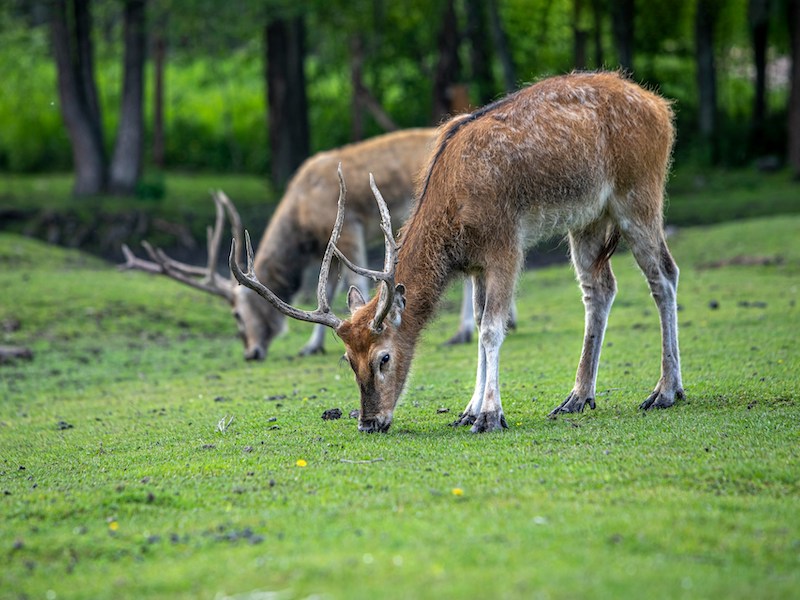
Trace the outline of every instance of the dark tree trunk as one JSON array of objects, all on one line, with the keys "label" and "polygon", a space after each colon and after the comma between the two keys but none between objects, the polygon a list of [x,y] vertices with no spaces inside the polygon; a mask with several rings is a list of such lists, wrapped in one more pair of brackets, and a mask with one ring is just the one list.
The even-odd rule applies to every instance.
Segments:
[{"label": "dark tree trunk", "polygon": [[143,117],[144,65],[146,54],[145,0],[126,0],[124,8],[124,56],[123,85],[120,116],[114,153],[110,170],[110,187],[114,193],[129,194],[134,192],[141,174],[144,139]]},{"label": "dark tree trunk", "polygon": [[442,23],[438,36],[438,59],[434,76],[433,89],[433,112],[432,116],[434,124],[440,122],[450,111],[451,104],[450,89],[453,84],[457,82],[460,75],[460,67],[458,53],[459,37],[457,20],[455,11],[454,0],[446,0]]},{"label": "dark tree trunk", "polygon": [[[58,76],[58,88],[61,111],[71,142],[75,176],[73,192],[76,196],[94,195],[104,191],[106,180],[106,158],[102,136],[102,127],[99,118],[99,106],[93,79],[90,6],[88,0],[74,0],[69,4],[73,15],[71,20],[66,0],[54,0],[51,9],[51,31],[52,45]],[[70,28],[70,22],[74,23],[74,28]]]},{"label": "dark tree trunk", "polygon": [[487,0],[466,0],[465,4],[467,20],[465,35],[469,42],[469,54],[471,66],[471,79],[477,90],[478,104],[483,105],[491,101],[495,95],[494,83],[491,70],[491,58],[486,20],[488,16]]},{"label": "dark tree trunk", "polygon": [[617,52],[619,64],[622,69],[629,73],[633,73],[634,34],[635,0],[616,0],[611,3],[612,26],[614,41]]},{"label": "dark tree trunk", "polygon": [[699,0],[696,11],[695,20],[695,32],[697,71],[697,81],[699,96],[698,119],[698,130],[704,142],[710,150],[710,158],[713,163],[717,162],[716,136],[717,118],[717,96],[716,73],[714,50],[714,27],[717,15],[715,0]]},{"label": "dark tree trunk", "polygon": [[153,163],[159,169],[163,169],[165,165],[165,145],[164,122],[164,73],[166,57],[166,41],[162,32],[158,32],[154,44],[154,90],[153,101],[154,105],[153,122]]},{"label": "dark tree trunk", "polygon": [[593,39],[595,56],[595,65],[598,69],[604,67],[604,59],[602,43],[603,4],[603,0],[592,0],[593,21],[594,23]]},{"label": "dark tree trunk", "polygon": [[750,0],[749,7],[749,21],[751,29],[751,36],[753,47],[755,69],[756,73],[753,111],[751,129],[751,150],[756,154],[763,154],[766,150],[764,129],[766,117],[766,80],[767,50],[770,0]]},{"label": "dark tree trunk", "polygon": [[364,115],[365,111],[363,90],[365,86],[363,82],[363,65],[364,61],[363,44],[363,38],[359,35],[355,35],[350,39],[351,59],[351,83],[353,92],[351,104],[351,141],[359,141],[363,139],[364,135]]},{"label": "dark tree trunk", "polygon": [[497,0],[487,0],[489,13],[489,22],[494,46],[502,67],[504,88],[507,93],[514,91],[517,87],[517,82],[516,71],[507,36],[503,27],[497,4]]},{"label": "dark tree trunk", "polygon": [[788,111],[788,153],[789,163],[796,179],[800,179],[800,0],[788,0],[787,13],[791,52],[791,69],[790,73],[791,87]]},{"label": "dark tree trunk", "polygon": [[573,38],[574,66],[576,69],[583,70],[587,68],[587,52],[588,32],[582,28],[581,20],[583,5],[583,0],[573,0]]},{"label": "dark tree trunk", "polygon": [[265,28],[267,98],[268,102],[268,118],[272,179],[276,186],[283,187],[297,168],[309,154],[309,137],[308,114],[304,65],[305,55],[305,29],[302,16],[270,21]]},{"label": "dark tree trunk", "polygon": [[102,140],[102,116],[94,74],[94,57],[92,37],[92,21],[90,5],[90,0],[74,0],[76,57],[79,71],[79,77],[85,94],[88,115],[93,123],[100,129],[99,134]]}]

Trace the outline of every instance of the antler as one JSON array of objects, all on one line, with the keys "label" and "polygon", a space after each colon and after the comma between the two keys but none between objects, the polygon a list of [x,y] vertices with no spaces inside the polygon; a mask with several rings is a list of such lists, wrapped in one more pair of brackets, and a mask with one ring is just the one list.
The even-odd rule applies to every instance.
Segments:
[{"label": "antler", "polygon": [[[121,270],[139,270],[154,274],[162,274],[197,289],[223,297],[231,302],[233,295],[233,286],[231,282],[222,280],[216,271],[216,266],[219,253],[226,210],[231,218],[233,228],[237,228],[241,237],[241,224],[236,211],[229,199],[222,192],[212,193],[216,209],[215,226],[207,228],[208,262],[205,268],[191,265],[177,261],[169,257],[159,248],[154,248],[146,241],[142,241],[142,245],[149,256],[150,261],[137,258],[126,244],[121,245],[126,262],[117,267]],[[234,232],[234,238],[238,235]]]},{"label": "antler", "polygon": [[233,239],[229,261],[231,271],[238,282],[259,294],[285,315],[295,319],[322,324],[337,330],[343,321],[330,311],[327,295],[327,286],[333,254],[337,251],[335,244],[338,240],[343,224],[346,189],[341,163],[338,168],[338,173],[340,189],[336,220],[322,261],[317,290],[318,306],[316,310],[309,312],[294,307],[285,302],[260,282],[255,274],[253,252],[250,240],[249,233],[245,230],[245,237],[247,260],[247,273],[242,272],[237,260],[239,243]]},{"label": "antler", "polygon": [[220,202],[224,207],[231,225],[232,238],[236,241],[238,250],[236,259],[237,263],[241,264],[241,251],[244,247],[243,238],[243,230],[240,216],[233,203],[222,190],[218,190],[212,193],[216,202]]},{"label": "antler", "polygon": [[395,274],[398,257],[398,246],[394,238],[393,233],[390,214],[386,203],[376,184],[372,173],[370,173],[370,186],[377,203],[381,219],[380,225],[385,238],[385,258],[383,271],[376,271],[357,266],[350,261],[338,248],[334,246],[334,251],[338,259],[350,269],[356,273],[381,283],[379,294],[379,300],[374,319],[371,324],[373,331],[380,332],[384,320],[388,314],[393,304],[395,291]]}]

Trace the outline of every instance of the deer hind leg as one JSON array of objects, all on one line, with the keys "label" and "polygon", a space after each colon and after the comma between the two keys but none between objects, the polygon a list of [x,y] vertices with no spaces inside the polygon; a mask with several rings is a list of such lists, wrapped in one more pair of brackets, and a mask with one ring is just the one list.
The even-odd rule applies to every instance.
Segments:
[{"label": "deer hind leg", "polygon": [[601,349],[608,318],[616,292],[616,281],[612,271],[609,259],[609,251],[613,251],[613,242],[614,230],[608,221],[604,220],[582,231],[570,232],[569,237],[571,257],[582,293],[585,310],[585,330],[582,351],[577,370],[575,384],[572,390],[565,400],[550,413],[551,418],[560,413],[582,412],[586,404],[595,409],[595,387]]},{"label": "deer hind leg", "polygon": [[460,315],[459,327],[455,334],[445,342],[445,345],[453,345],[465,343],[469,343],[472,338],[472,334],[476,324],[473,294],[473,285],[470,278],[466,278],[463,285],[462,305]]},{"label": "deer hind leg", "polygon": [[659,313],[662,343],[661,376],[652,393],[639,407],[643,409],[667,408],[673,405],[676,399],[681,399],[685,396],[682,383],[678,339],[677,308],[677,290],[679,275],[679,270],[668,249],[660,223],[647,226],[629,226],[623,230],[623,234],[630,247],[636,261],[646,278]]}]

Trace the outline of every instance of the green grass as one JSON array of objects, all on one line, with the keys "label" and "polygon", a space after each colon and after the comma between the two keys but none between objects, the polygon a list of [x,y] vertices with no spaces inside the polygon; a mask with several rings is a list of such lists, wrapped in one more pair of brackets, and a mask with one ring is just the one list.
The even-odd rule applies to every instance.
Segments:
[{"label": "green grass", "polygon": [[[2,343],[29,345],[35,359],[0,367],[0,597],[115,598],[289,598],[620,598],[727,598],[790,598],[800,585],[799,334],[800,216],[782,216],[680,231],[669,243],[682,270],[679,294],[682,354],[687,400],[666,411],[643,414],[636,409],[658,378],[659,346],[657,316],[643,279],[626,253],[614,258],[620,290],[609,324],[598,382],[598,410],[552,421],[545,416],[570,390],[581,343],[583,312],[574,278],[566,264],[523,275],[519,293],[519,328],[505,342],[500,366],[509,431],[480,437],[446,426],[468,401],[474,376],[475,346],[443,348],[438,344],[455,328],[457,296],[452,293],[422,340],[408,388],[387,435],[360,435],[353,420],[322,421],[324,409],[357,409],[357,393],[348,368],[337,361],[341,347],[331,334],[326,357],[293,358],[309,331],[297,323],[274,344],[266,364],[245,364],[224,303],[143,273],[119,273],[95,259],[8,234],[0,235],[0,321],[7,330]],[[742,265],[742,256],[763,259],[764,264]],[[222,433],[216,425],[231,415],[234,422]]]}]

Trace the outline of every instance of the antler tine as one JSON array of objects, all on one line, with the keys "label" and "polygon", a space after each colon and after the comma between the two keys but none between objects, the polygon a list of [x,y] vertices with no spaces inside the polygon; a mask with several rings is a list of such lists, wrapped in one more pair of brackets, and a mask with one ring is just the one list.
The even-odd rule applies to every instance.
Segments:
[{"label": "antler tine", "polygon": [[394,280],[396,270],[398,246],[394,238],[388,206],[376,184],[372,173],[370,173],[370,186],[377,203],[381,220],[380,226],[384,235],[385,247],[384,270],[378,271],[367,269],[354,264],[335,246],[334,253],[343,264],[356,273],[382,284],[380,288],[378,305],[371,326],[374,331],[380,331],[384,320],[391,308],[394,298],[395,287]]},{"label": "antler tine", "polygon": [[385,240],[384,278],[383,279],[376,313],[371,325],[373,330],[379,331],[393,304],[395,291],[395,274],[398,257],[397,256],[398,247],[394,238],[391,223],[391,217],[385,201],[375,182],[373,174],[370,172],[370,186],[377,202],[381,218],[381,227]]},{"label": "antler tine", "polygon": [[118,270],[140,270],[155,274],[163,273],[163,269],[159,264],[137,258],[127,245],[128,244],[122,244],[121,248],[126,260],[125,262],[117,266]]},{"label": "antler tine", "polygon": [[208,283],[215,284],[217,277],[216,269],[222,237],[222,232],[225,216],[223,206],[216,196],[212,192],[212,198],[214,199],[216,216],[213,229],[210,227],[207,228],[208,261],[206,279]]},{"label": "antler tine", "polygon": [[146,241],[142,241],[142,245],[149,256],[151,261],[137,259],[127,245],[123,245],[122,249],[126,262],[119,266],[120,269],[135,269],[154,274],[162,274],[197,289],[232,300],[233,288],[232,282],[226,281],[221,281],[216,271],[225,217],[224,202],[220,203],[215,196],[216,214],[214,227],[207,228],[208,256],[208,264],[204,268],[180,262],[169,257],[160,249],[155,249]]},{"label": "antler tine", "polygon": [[342,322],[330,309],[327,296],[327,282],[329,277],[332,258],[334,254],[340,255],[335,245],[339,238],[343,224],[346,193],[346,187],[340,162],[338,169],[339,185],[340,187],[336,220],[322,260],[317,290],[318,308],[310,312],[298,309],[288,304],[278,297],[258,280],[254,270],[254,257],[249,232],[244,231],[247,259],[247,274],[243,273],[237,259],[237,241],[234,237],[229,258],[229,264],[232,274],[239,283],[253,290],[264,298],[285,315],[295,319],[322,324],[337,330]]},{"label": "antler tine", "polygon": [[196,289],[220,296],[229,301],[232,300],[233,291],[231,286],[219,284],[216,279],[209,282],[205,278],[199,279],[196,275],[206,275],[208,270],[175,261],[167,256],[160,248],[155,249],[146,241],[141,241],[143,246],[153,262],[145,264],[153,266],[141,270],[146,270],[152,273],[160,273]]},{"label": "antler tine", "polygon": [[222,203],[228,216],[231,226],[231,230],[232,238],[236,240],[238,252],[237,256],[237,260],[241,265],[241,252],[244,247],[243,232],[242,222],[239,214],[233,203],[225,193],[221,190],[217,190],[214,194],[216,200]]}]

